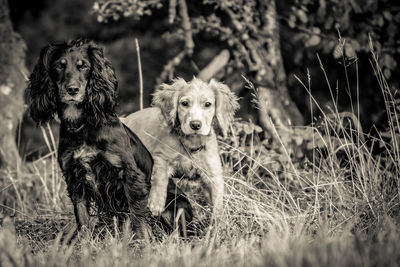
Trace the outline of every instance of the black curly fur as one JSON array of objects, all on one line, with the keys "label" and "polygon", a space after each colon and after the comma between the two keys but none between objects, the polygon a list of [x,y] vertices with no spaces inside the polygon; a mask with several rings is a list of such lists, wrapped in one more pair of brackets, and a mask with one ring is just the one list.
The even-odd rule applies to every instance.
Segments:
[{"label": "black curly fur", "polygon": [[[95,203],[98,214],[102,219],[109,219],[115,217],[122,223],[130,215],[133,229],[140,238],[143,234],[143,230],[149,223],[151,217],[147,205],[153,161],[149,152],[137,136],[120,121],[115,113],[117,80],[110,62],[103,55],[102,49],[92,42],[79,39],[68,42],[47,45],[41,52],[39,59],[30,78],[28,89],[30,100],[30,115],[38,125],[47,122],[57,113],[61,121],[58,154],[58,160],[66,180],[68,192],[74,206],[74,211],[79,229],[83,225],[89,226],[89,210],[91,203]],[[70,104],[60,101],[60,90],[57,86],[57,76],[54,72],[52,65],[56,60],[70,52],[74,48],[86,51],[85,55],[90,63],[90,69],[86,84],[84,100],[73,106],[80,112],[79,117],[73,120],[64,119],[63,113]],[[191,205],[186,198],[180,196],[177,200],[175,206],[184,207],[189,222],[192,217]],[[176,208],[171,206],[169,210]],[[174,199],[170,194],[169,198]]]}]

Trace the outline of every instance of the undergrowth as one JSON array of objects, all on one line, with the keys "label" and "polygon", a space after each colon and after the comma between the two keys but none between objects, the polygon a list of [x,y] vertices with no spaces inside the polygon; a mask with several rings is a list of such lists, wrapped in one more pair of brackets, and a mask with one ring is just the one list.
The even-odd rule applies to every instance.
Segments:
[{"label": "undergrowth", "polygon": [[[219,139],[220,151],[226,175],[225,180],[224,211],[217,221],[201,235],[185,239],[165,235],[163,239],[146,244],[134,240],[128,228],[123,231],[105,229],[102,234],[92,232],[73,234],[74,220],[71,203],[66,193],[64,182],[56,161],[56,142],[49,127],[43,131],[50,153],[32,163],[26,163],[24,168],[18,172],[4,170],[0,177],[0,203],[3,216],[3,225],[0,229],[0,263],[11,266],[59,266],[70,265],[93,266],[229,266],[233,265],[246,266],[398,266],[400,262],[399,199],[400,160],[399,103],[386,81],[378,64],[378,59],[371,45],[373,70],[380,84],[380,94],[385,100],[388,118],[387,129],[374,136],[365,134],[359,122],[359,113],[356,106],[352,112],[341,113],[336,108],[329,114],[325,113],[311,95],[310,80],[299,82],[309,94],[311,104],[320,109],[324,116],[307,127],[276,127],[274,134],[280,137],[272,143],[260,127],[250,122],[237,119],[232,127],[232,135],[225,139]],[[208,211],[196,203],[193,195],[194,208],[199,213]],[[332,91],[327,77],[328,88]]]}]

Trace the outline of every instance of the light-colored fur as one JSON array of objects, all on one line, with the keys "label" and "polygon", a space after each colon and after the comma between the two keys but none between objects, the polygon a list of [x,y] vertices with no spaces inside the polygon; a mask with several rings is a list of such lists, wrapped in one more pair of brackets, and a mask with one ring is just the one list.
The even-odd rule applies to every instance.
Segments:
[{"label": "light-colored fur", "polygon": [[[171,85],[164,84],[154,93],[153,102],[153,107],[139,111],[121,119],[127,126],[139,136],[152,155],[154,162],[148,206],[153,215],[160,215],[164,208],[166,199],[168,179],[178,172],[192,178],[199,177],[206,190],[210,193],[214,214],[221,213],[224,188],[224,183],[222,175],[222,169],[215,130],[219,130],[222,134],[226,135],[235,112],[239,107],[236,96],[231,92],[227,86],[214,80],[206,83],[194,77],[189,83],[182,79],[175,79]],[[199,129],[194,129],[189,125],[194,121],[200,122],[201,126]]]},{"label": "light-colored fur", "polygon": [[64,120],[72,122],[79,119],[80,118],[82,113],[81,109],[79,109],[73,104],[69,104],[64,111],[62,115]]}]

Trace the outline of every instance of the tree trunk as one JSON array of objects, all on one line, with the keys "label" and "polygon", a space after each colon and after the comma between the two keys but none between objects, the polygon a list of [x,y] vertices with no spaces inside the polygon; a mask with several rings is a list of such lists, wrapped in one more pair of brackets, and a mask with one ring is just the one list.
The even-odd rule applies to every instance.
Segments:
[{"label": "tree trunk", "polygon": [[256,44],[256,48],[254,52],[259,58],[256,75],[255,76],[256,83],[260,84],[258,97],[259,107],[259,118],[262,126],[270,131],[272,127],[270,117],[275,124],[279,126],[294,125],[303,125],[303,119],[296,105],[292,100],[287,89],[287,78],[283,63],[280,46],[280,41],[279,28],[276,11],[275,0],[267,1],[259,0],[260,10],[260,16],[263,26],[261,29],[261,34],[255,37],[254,43]]},{"label": "tree trunk", "polygon": [[26,76],[27,71],[25,65],[25,55],[26,45],[22,39],[13,29],[9,14],[8,0],[0,0],[0,126],[0,168],[4,169],[8,167],[14,168],[18,168],[21,162],[16,143],[16,134],[19,122],[22,117],[24,109],[24,103],[23,94],[25,86]]},{"label": "tree trunk", "polygon": [[238,42],[231,42],[235,50],[240,52],[242,60],[249,72],[246,75],[253,83],[257,90],[258,118],[262,127],[275,137],[275,130],[273,125],[280,127],[284,127],[290,125],[303,125],[303,119],[296,105],[292,100],[288,92],[287,86],[286,73],[283,65],[283,61],[280,48],[280,37],[275,4],[275,0],[259,0],[254,2],[253,12],[254,16],[251,21],[243,15],[242,18],[236,14],[227,6],[225,10],[229,16],[233,25],[235,34],[240,41]]}]

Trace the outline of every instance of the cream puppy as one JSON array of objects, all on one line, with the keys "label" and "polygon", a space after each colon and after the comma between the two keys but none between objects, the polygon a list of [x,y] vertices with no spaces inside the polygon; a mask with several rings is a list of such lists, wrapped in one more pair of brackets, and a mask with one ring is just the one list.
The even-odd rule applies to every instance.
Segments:
[{"label": "cream puppy", "polygon": [[224,189],[224,183],[222,175],[222,167],[219,155],[216,135],[216,131],[220,131],[223,136],[227,134],[235,112],[239,107],[238,100],[235,94],[231,92],[227,86],[214,80],[207,83],[195,78],[189,82],[179,78],[174,80],[172,84],[164,84],[154,93],[153,102],[153,107],[139,111],[121,119],[130,129],[136,133],[152,155],[154,162],[148,206],[153,215],[158,216],[163,212],[166,200],[168,180],[179,173],[190,179],[199,179],[211,197],[211,203],[213,207],[213,214],[221,214]]}]

